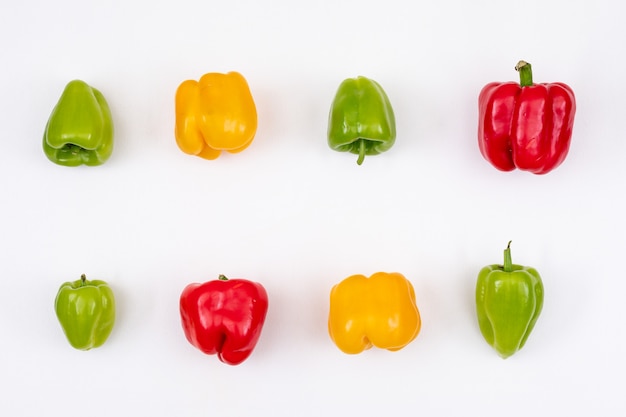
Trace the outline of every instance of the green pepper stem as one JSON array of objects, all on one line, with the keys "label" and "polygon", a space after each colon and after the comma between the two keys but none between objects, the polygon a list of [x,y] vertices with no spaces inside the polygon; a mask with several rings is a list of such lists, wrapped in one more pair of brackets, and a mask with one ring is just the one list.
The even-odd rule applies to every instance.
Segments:
[{"label": "green pepper stem", "polygon": [[219,280],[223,281],[227,281],[228,279],[225,275],[221,274],[218,277]]},{"label": "green pepper stem", "polygon": [[519,72],[520,78],[520,85],[523,87],[532,86],[533,84],[532,73],[532,69],[531,64],[524,61],[521,59],[515,67],[515,69]]},{"label": "green pepper stem", "polygon": [[513,270],[512,265],[512,260],[510,247],[511,243],[511,241],[509,241],[507,247],[504,251],[504,259],[503,270],[506,272],[510,272]]},{"label": "green pepper stem", "polygon": [[86,276],[85,274],[81,274],[81,287],[84,286],[85,286],[86,282]]},{"label": "green pepper stem", "polygon": [[363,139],[359,139],[359,156],[357,160],[357,164],[360,165],[363,163],[365,155],[365,140]]}]

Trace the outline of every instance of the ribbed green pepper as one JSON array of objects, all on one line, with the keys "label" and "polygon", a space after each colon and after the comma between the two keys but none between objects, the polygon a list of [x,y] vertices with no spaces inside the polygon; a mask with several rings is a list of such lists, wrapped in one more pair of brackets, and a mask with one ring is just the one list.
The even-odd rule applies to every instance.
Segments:
[{"label": "ribbed green pepper", "polygon": [[344,80],[339,87],[331,107],[329,119],[328,134],[328,144],[334,150],[342,152],[348,152],[359,155],[357,162],[360,166],[366,155],[376,155],[388,150],[393,146],[396,137],[395,116],[388,97],[380,85],[376,81],[360,76]]},{"label": "ribbed green pepper", "polygon": [[78,166],[82,164],[93,166],[103,164],[111,155],[113,148],[113,125],[109,106],[100,91],[79,80],[73,80],[67,84],[48,121],[43,138],[43,149],[48,159],[57,164],[67,166]]},{"label": "ribbed green pepper", "polygon": [[504,251],[504,265],[488,265],[479,272],[476,289],[476,306],[479,326],[485,340],[504,358],[511,356],[523,347],[536,322],[543,307],[544,291],[542,281],[539,274],[534,268],[512,264],[510,243]]},{"label": "ribbed green pepper", "polygon": [[60,287],[55,300],[55,311],[58,319],[69,342],[74,348],[81,350],[87,350],[101,346],[108,338],[113,328],[116,316],[114,294],[106,282],[99,280],[87,280],[83,273],[80,280],[65,283]]}]

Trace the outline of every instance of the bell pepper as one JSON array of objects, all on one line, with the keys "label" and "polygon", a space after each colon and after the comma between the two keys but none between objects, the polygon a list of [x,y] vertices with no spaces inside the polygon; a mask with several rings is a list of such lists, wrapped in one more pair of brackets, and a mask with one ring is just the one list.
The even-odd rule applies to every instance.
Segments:
[{"label": "bell pepper", "polygon": [[340,85],[331,106],[327,136],[330,149],[341,152],[348,152],[358,155],[357,164],[361,165],[366,155],[376,155],[388,150],[393,146],[396,136],[395,116],[390,102],[385,92],[377,82],[362,76],[346,79]]},{"label": "bell pepper", "polygon": [[268,296],[263,286],[258,283],[243,279],[229,279],[221,274],[218,279],[202,283],[189,284],[183,291],[180,298],[180,312],[183,330],[188,341],[194,346],[206,354],[211,355],[217,354],[218,359],[229,365],[238,365],[248,358],[256,345],[261,333],[268,308]]},{"label": "bell pepper", "polygon": [[79,280],[62,284],[55,299],[55,312],[69,343],[75,348],[81,350],[87,350],[101,346],[108,338],[113,328],[115,321],[115,301],[113,292],[106,282],[99,280],[87,280],[84,273]]},{"label": "bell pepper", "polygon": [[176,115],[175,137],[179,148],[185,153],[211,160],[218,158],[223,150],[232,153],[241,152],[250,145],[256,133],[257,127],[257,114],[255,104],[248,85],[244,77],[235,71],[224,74],[220,73],[208,73],[202,76],[199,81],[191,80],[184,81],[177,90],[175,99]]},{"label": "bell pepper", "polygon": [[559,83],[533,84],[531,64],[521,61],[515,66],[520,76],[520,82],[488,83],[479,94],[479,118],[478,137],[479,147],[483,157],[499,170],[510,171],[516,168],[538,174],[545,174],[557,167],[564,161],[569,150],[576,108],[574,92],[567,84]]},{"label": "bell pepper", "polygon": [[488,265],[479,272],[476,289],[476,305],[479,327],[484,338],[498,353],[503,358],[507,358],[515,353],[524,346],[543,308],[544,290],[540,275],[534,268],[513,264],[511,259],[510,242],[504,252],[504,265]]},{"label": "bell pepper", "polygon": [[73,80],[67,84],[47,123],[43,137],[43,150],[48,159],[57,164],[67,166],[76,166],[83,165],[94,166],[103,164],[110,156],[113,150],[113,127],[112,118],[108,104],[101,92],[80,80]]},{"label": "bell pepper", "polygon": [[411,283],[400,273],[377,272],[368,278],[363,275],[355,275],[348,277],[332,288],[330,295],[330,308],[328,322],[328,328],[331,339],[342,352],[349,354],[357,354],[374,346],[392,351],[400,350],[411,342],[418,335],[421,325],[420,315],[416,304],[414,289]]}]

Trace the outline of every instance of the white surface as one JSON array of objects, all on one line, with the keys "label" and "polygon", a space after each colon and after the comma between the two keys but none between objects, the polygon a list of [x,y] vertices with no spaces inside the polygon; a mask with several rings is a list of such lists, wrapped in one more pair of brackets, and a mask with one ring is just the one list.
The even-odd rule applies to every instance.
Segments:
[{"label": "white surface", "polygon": [[[415,4],[405,1],[128,1],[92,2],[58,0],[5,2],[0,7],[0,138],[3,150],[0,154],[0,271],[3,287],[0,293],[0,414],[4,416],[66,415],[237,416],[404,415],[623,415],[624,347],[624,212],[626,82],[624,78],[625,3],[617,1],[444,1]],[[563,81],[575,90],[578,106],[571,151],[563,166],[545,176],[498,172],[480,156],[476,142],[477,94],[486,82],[516,80],[515,63],[521,58],[533,63],[535,82]],[[414,283],[424,326],[416,341],[397,353],[373,350],[352,357],[339,352],[326,333],[329,288],[350,274],[400,271]],[[233,368],[195,350],[184,338],[179,322],[178,297],[185,284],[213,279],[219,274],[262,281],[270,296],[270,311],[257,349],[244,364]],[[208,161],[183,154],[175,145],[173,101],[177,85],[207,72],[237,70],[247,78],[257,105],[260,126],[254,142],[245,152]],[[475,319],[473,296],[476,275],[483,265],[500,262],[507,240],[512,240],[513,261],[536,267],[545,281],[545,308],[525,349],[504,362],[484,343]],[[116,128],[114,156],[102,167],[72,169],[51,164],[40,149],[43,128],[67,81],[79,77],[102,91],[111,106]],[[382,156],[368,157],[360,168],[354,155],[332,152],[326,145],[327,114],[336,89],[344,78],[363,74],[377,80],[388,94],[396,112],[398,137],[395,147]],[[87,353],[73,350],[65,340],[52,308],[59,284],[83,274],[108,281],[117,295],[118,321],[105,346]]]}]

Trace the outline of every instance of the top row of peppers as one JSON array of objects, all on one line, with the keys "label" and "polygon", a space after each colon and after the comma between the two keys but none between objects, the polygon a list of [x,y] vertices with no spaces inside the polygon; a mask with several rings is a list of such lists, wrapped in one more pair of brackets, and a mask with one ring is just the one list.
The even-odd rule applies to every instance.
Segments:
[{"label": "top row of peppers", "polygon": [[[520,82],[495,82],[487,84],[479,94],[478,142],[482,156],[499,170],[510,171],[516,168],[538,174],[548,173],[562,163],[569,150],[576,107],[574,92],[564,83],[533,83],[531,65],[521,60],[515,68],[519,72]],[[222,151],[233,153],[241,152],[251,144],[257,129],[257,115],[255,103],[245,78],[237,72],[204,74],[199,81],[191,80],[184,81],[177,90],[175,100],[176,123],[175,134],[177,144],[183,152],[210,160],[218,158]],[[65,166],[100,165],[110,157],[113,149],[113,124],[109,107],[101,92],[79,80],[73,80],[67,85],[46,126],[43,141],[44,152],[51,161]],[[344,80],[339,86],[330,110],[327,137],[329,146],[334,150],[358,155],[357,163],[361,165],[365,157],[385,152],[393,146],[396,137],[395,116],[387,94],[376,81],[361,76]]]}]

